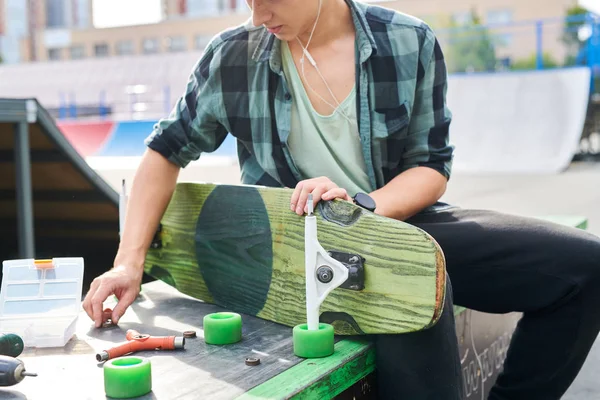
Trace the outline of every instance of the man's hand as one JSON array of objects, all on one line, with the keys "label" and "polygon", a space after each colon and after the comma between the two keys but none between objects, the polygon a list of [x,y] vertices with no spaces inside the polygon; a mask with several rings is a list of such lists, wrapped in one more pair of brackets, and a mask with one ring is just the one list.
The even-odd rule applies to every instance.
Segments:
[{"label": "man's hand", "polygon": [[134,267],[130,267],[119,265],[94,279],[86,296],[83,302],[83,308],[91,319],[94,320],[96,329],[103,324],[103,303],[110,295],[114,294],[118,300],[118,304],[114,307],[111,319],[116,324],[119,319],[138,296],[143,273],[142,269]]},{"label": "man's hand", "polygon": [[348,201],[353,201],[347,193],[345,189],[339,187],[328,178],[326,177],[320,177],[301,181],[297,185],[291,197],[290,209],[300,215],[308,211],[307,203],[308,195],[312,193],[313,197],[313,208],[321,200],[330,200],[338,198]]}]

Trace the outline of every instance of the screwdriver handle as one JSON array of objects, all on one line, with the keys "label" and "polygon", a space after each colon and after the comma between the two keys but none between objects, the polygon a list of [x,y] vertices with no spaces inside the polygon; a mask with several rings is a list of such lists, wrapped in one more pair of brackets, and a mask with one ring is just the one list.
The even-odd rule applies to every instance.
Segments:
[{"label": "screwdriver handle", "polygon": [[15,334],[9,333],[7,334],[0,334],[0,355],[3,355],[13,357],[18,357],[22,352],[24,348],[24,343],[21,337]]},{"label": "screwdriver handle", "polygon": [[0,386],[11,386],[16,384],[20,382],[23,378],[22,373],[24,369],[23,362],[15,358],[7,356],[0,356]]}]

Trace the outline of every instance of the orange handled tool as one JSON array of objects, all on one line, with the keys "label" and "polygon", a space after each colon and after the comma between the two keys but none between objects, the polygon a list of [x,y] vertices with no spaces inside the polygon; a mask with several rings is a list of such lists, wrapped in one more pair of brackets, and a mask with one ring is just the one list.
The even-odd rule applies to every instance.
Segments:
[{"label": "orange handled tool", "polygon": [[184,348],[185,342],[185,337],[170,336],[156,337],[145,334],[141,334],[134,330],[127,330],[126,337],[127,341],[119,345],[108,350],[103,351],[96,355],[96,359],[100,362],[115,358],[138,351],[151,350],[171,350]]}]

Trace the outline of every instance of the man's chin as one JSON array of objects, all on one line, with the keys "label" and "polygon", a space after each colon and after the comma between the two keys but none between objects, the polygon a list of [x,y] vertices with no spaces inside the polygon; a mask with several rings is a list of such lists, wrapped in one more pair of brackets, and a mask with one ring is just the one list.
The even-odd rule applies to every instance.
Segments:
[{"label": "man's chin", "polygon": [[290,41],[294,39],[295,37],[286,32],[284,33],[282,33],[272,34],[280,40],[283,41]]}]

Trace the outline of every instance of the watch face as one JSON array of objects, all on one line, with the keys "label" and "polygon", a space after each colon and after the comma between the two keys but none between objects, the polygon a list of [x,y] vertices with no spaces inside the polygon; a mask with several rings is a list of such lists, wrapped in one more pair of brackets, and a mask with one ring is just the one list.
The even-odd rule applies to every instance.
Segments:
[{"label": "watch face", "polygon": [[375,201],[368,195],[364,193],[357,193],[355,197],[355,201],[358,205],[371,211],[374,211],[376,207]]}]

